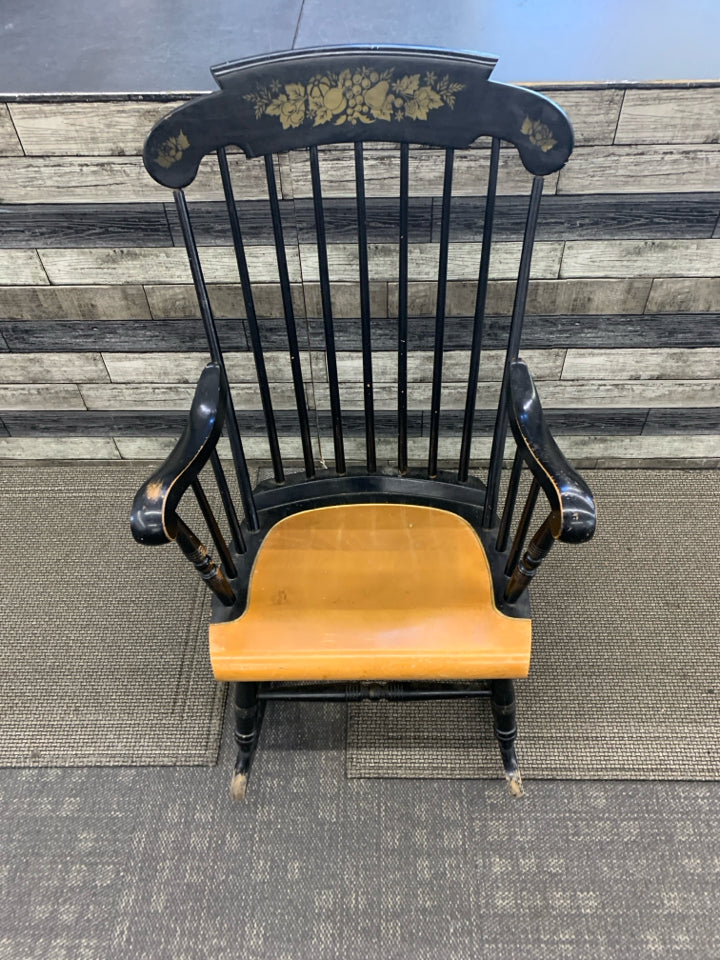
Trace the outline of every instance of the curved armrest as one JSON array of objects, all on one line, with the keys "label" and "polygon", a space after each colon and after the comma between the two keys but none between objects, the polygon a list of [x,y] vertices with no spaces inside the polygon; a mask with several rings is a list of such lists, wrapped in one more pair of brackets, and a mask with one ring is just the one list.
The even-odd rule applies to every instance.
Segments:
[{"label": "curved armrest", "polygon": [[139,543],[154,545],[170,542],[176,538],[178,531],[178,519],[174,511],[182,496],[206,464],[221,434],[226,410],[227,392],[219,365],[211,363],[206,366],[199,379],[184,431],[176,446],[162,465],[139,490],[134,499],[131,515],[131,528],[133,536]]},{"label": "curved armrest", "polygon": [[509,391],[510,425],[517,444],[524,451],[526,461],[548,498],[551,508],[550,528],[554,539],[575,543],[585,542],[593,536],[596,526],[596,507],[591,491],[580,475],[571,467],[558,447],[545,421],[539,397],[529,370],[524,360],[515,360],[510,365]]}]

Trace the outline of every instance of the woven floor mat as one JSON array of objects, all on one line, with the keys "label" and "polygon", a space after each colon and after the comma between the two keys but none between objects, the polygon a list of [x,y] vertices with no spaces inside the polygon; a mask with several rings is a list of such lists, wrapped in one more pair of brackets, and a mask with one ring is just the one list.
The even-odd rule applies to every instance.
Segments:
[{"label": "woven floor mat", "polygon": [[[220,738],[225,691],[213,678],[206,649],[210,594],[175,545],[150,549],[133,543],[129,527],[129,513],[135,491],[153,469],[147,464],[82,464],[0,466],[0,511],[4,543],[0,559],[2,643],[0,649],[0,766],[157,765],[190,765],[215,763]],[[206,534],[200,522],[195,526],[202,538]]]},{"label": "woven floor mat", "polygon": [[[598,531],[594,540],[583,546],[556,545],[539,572],[532,590],[534,627],[533,650],[529,679],[518,681],[518,755],[525,778],[720,780],[720,629],[717,603],[720,581],[717,553],[720,540],[720,473],[713,471],[586,471],[598,504]],[[349,707],[347,769],[348,777],[497,777],[502,773],[488,702],[445,701],[441,703],[363,703]]]}]

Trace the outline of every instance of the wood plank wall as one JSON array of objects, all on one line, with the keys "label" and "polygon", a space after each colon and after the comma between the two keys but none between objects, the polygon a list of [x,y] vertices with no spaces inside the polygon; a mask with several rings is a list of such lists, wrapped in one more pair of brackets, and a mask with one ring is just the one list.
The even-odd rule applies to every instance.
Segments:
[{"label": "wood plank wall", "polygon": [[[546,182],[532,276],[523,353],[530,363],[552,426],[564,449],[579,465],[720,465],[720,83],[541,88],[568,110],[579,144],[567,167]],[[206,352],[172,198],[144,172],[139,152],[149,127],[179,101],[175,98],[31,98],[0,102],[0,458],[155,458],[168,451],[179,430]],[[482,141],[457,156],[449,286],[446,371],[440,453],[446,459],[457,455],[479,242],[488,144]],[[250,456],[267,456],[229,234],[218,211],[221,193],[216,164],[207,159],[188,193]],[[328,149],[322,160],[345,416],[351,457],[363,457],[362,396],[352,157],[343,149]],[[331,455],[329,407],[307,161],[294,155],[277,161],[295,305],[301,328],[304,373],[319,457]],[[427,448],[432,312],[442,178],[441,159],[421,150],[411,152],[411,274],[410,453],[421,459]],[[396,284],[397,155],[384,145],[367,150],[374,358],[381,458],[392,458]],[[271,349],[269,370],[286,456],[300,456],[274,260],[262,165],[233,152],[231,161],[249,253],[265,341]],[[510,149],[502,151],[497,221],[499,245],[492,262],[486,347],[478,396],[476,458],[487,458],[501,367],[501,353],[517,265],[529,179]]]}]

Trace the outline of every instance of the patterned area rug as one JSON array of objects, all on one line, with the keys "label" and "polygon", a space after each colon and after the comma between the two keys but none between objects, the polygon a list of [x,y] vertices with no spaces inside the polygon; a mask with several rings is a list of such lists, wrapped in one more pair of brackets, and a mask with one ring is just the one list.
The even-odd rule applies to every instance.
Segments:
[{"label": "patterned area rug", "polygon": [[[525,778],[720,780],[720,620],[716,603],[720,588],[717,546],[720,539],[720,474],[716,471],[621,471],[586,471],[598,504],[598,533],[593,541],[580,547],[558,544],[543,564],[532,589],[534,624],[533,654],[529,679],[517,682],[520,768]],[[502,770],[487,701],[352,705],[349,711],[347,769],[348,777],[463,778],[500,777]]]},{"label": "patterned area rug", "polygon": [[[75,464],[0,466],[0,509],[4,544],[0,559],[0,616],[3,627],[0,654],[0,766],[155,765],[214,764],[219,746],[225,693],[212,676],[207,649],[209,593],[175,545],[151,549],[134,544],[129,527],[129,511],[135,491],[153,469],[147,464]],[[207,534],[192,510],[187,517],[202,538]]]}]

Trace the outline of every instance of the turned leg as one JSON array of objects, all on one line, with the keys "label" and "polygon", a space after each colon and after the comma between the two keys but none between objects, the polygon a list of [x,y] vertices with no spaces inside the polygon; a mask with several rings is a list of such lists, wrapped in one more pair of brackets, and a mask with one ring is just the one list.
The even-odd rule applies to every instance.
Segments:
[{"label": "turned leg", "polygon": [[238,682],[235,686],[234,704],[235,718],[235,740],[238,746],[238,753],[231,785],[231,795],[236,801],[245,799],[250,769],[258,741],[264,704],[258,698],[259,683],[255,682]]},{"label": "turned leg", "polygon": [[515,742],[517,731],[515,716],[515,698],[513,680],[496,680],[491,682],[491,702],[494,721],[494,732],[500,747],[504,769],[510,792],[514,796],[522,796],[524,791],[518,765],[515,747]]}]

